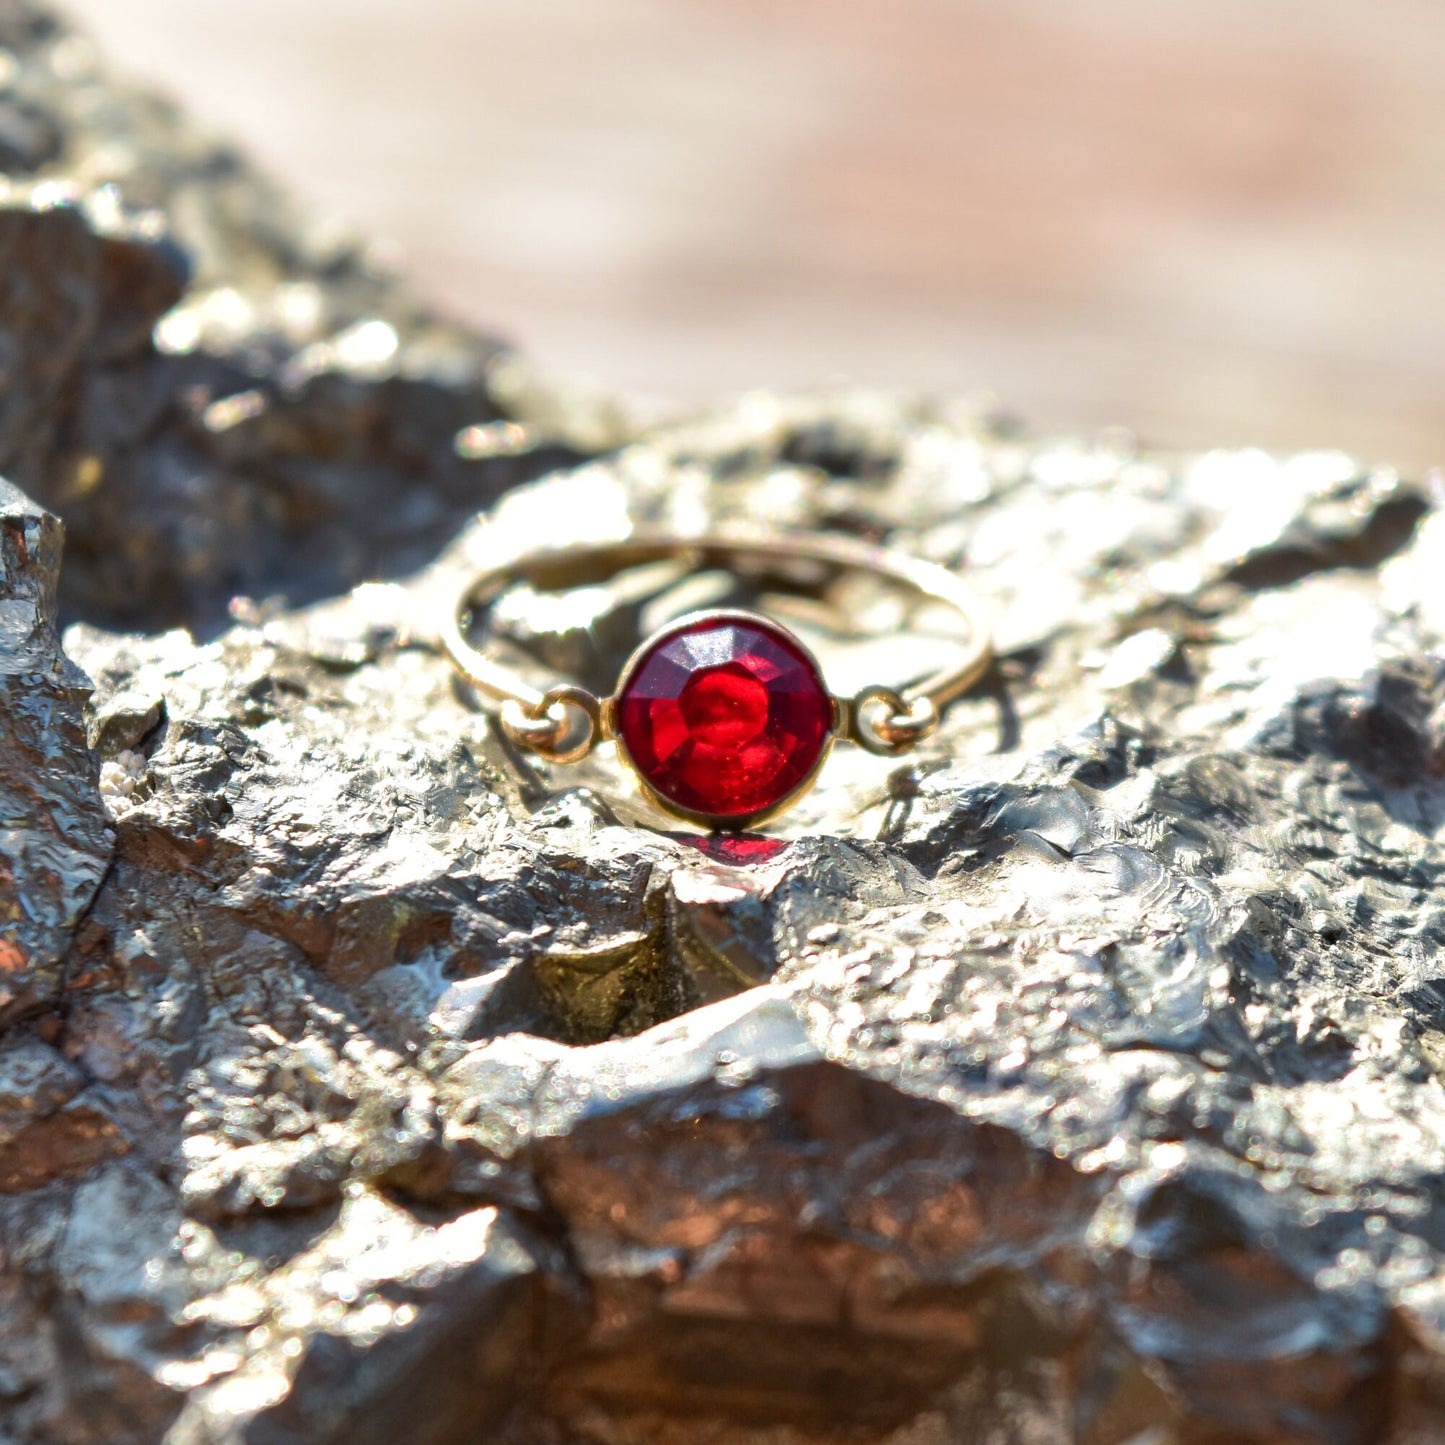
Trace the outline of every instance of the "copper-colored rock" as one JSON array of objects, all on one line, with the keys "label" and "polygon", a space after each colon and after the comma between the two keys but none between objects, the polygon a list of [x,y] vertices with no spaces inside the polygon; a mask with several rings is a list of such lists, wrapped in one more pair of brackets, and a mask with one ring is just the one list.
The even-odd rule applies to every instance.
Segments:
[{"label": "copper-colored rock", "polygon": [[61,543],[60,522],[0,478],[0,1022],[55,1000],[71,938],[107,867],[113,840],[101,802],[97,764],[86,744],[84,709],[89,681],[62,652],[56,616],[56,583]]}]

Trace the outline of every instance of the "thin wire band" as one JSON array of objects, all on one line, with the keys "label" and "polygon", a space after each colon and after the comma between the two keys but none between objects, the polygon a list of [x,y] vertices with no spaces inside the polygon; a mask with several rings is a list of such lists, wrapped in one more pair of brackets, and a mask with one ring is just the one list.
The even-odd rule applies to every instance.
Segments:
[{"label": "thin wire band", "polygon": [[[951,606],[969,624],[969,649],[958,663],[899,689],[877,684],[840,703],[845,710],[843,734],[876,752],[903,752],[935,729],[943,706],[969,689],[987,669],[993,656],[987,611],[972,591],[944,567],[889,549],[850,539],[803,533],[757,535],[721,533],[706,537],[646,533],[631,539],[534,552],[482,572],[469,582],[443,620],[440,640],[457,670],[482,694],[503,705],[503,721],[514,740],[555,761],[574,761],[611,732],[609,706],[567,683],[543,691],[470,644],[463,633],[468,618],[513,586],[525,581],[549,590],[604,580],[633,567],[668,559],[687,559],[695,566],[727,565],[741,559],[784,564],[802,560],[885,576],[927,598]],[[589,735],[581,747],[563,751],[555,746],[567,729],[560,711],[569,705],[588,715]],[[865,723],[864,711],[882,705],[888,715]]]}]

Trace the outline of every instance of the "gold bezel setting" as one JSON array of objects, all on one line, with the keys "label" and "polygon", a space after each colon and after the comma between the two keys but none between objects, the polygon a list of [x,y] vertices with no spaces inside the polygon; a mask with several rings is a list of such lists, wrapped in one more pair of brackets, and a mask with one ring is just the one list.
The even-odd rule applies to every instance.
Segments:
[{"label": "gold bezel setting", "polygon": [[[827,689],[821,665],[811,649],[789,628],[766,615],[743,608],[702,609],[682,616],[656,630],[633,650],[621,669],[613,694],[602,703],[602,739],[614,741],[618,757],[627,767],[648,800],[670,816],[718,831],[740,832],[767,822],[789,809],[814,786],[838,736],[840,721],[847,714],[838,697]],[[782,635],[808,664],[827,697],[831,711],[830,724],[813,765],[791,789],[772,804],[745,814],[710,813],[682,806],[654,786],[632,756],[617,725],[617,710],[638,667],[656,648],[678,633],[709,625],[732,623],[744,624]]]}]

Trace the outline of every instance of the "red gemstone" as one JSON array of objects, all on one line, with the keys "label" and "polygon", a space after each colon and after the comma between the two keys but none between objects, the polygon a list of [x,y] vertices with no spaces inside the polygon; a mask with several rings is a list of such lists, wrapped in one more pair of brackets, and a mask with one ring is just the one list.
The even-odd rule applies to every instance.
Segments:
[{"label": "red gemstone", "polygon": [[724,821],[747,818],[780,804],[811,776],[825,748],[833,723],[833,704],[814,662],[787,630],[758,617],[725,616],[683,623],[657,637],[633,666],[623,684],[617,710],[617,730],[625,751],[646,783],[664,799],[689,812]]}]

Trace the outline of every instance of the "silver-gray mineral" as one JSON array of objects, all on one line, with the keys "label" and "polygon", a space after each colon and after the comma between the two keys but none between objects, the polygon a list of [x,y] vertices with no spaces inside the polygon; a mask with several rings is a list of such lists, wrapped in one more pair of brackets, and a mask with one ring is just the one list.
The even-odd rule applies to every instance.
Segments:
[{"label": "silver-gray mineral", "polygon": [[[853,394],[767,400],[630,438],[596,404],[502,384],[497,349],[421,316],[359,251],[294,218],[233,158],[150,99],[108,84],[83,44],[42,13],[8,0],[0,33],[16,64],[0,117],[4,467],[0,516],[0,1440],[7,1445],[464,1445],[1200,1445],[1230,1442],[1431,1445],[1445,1430],[1445,497],[1334,454],[1164,456],[1124,443],[1037,440],[974,408]],[[998,612],[998,666],[907,765],[838,751],[815,792],[768,837],[697,837],[648,810],[611,756],[552,771],[513,752],[455,682],[435,643],[439,607],[472,566],[518,547],[744,519],[882,538],[965,572]],[[506,597],[488,621],[499,647],[606,687],[638,631],[702,603],[760,603],[796,622],[840,690],[926,671],[953,644],[942,622],[859,580],[792,568],[738,579],[663,565],[604,587]],[[57,645],[56,586],[73,625]]]}]

